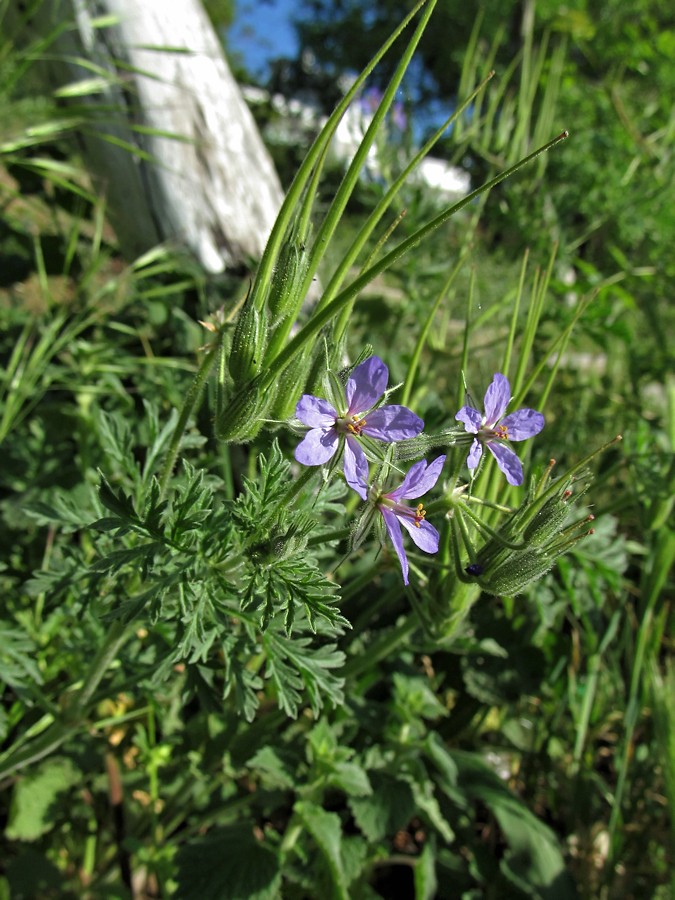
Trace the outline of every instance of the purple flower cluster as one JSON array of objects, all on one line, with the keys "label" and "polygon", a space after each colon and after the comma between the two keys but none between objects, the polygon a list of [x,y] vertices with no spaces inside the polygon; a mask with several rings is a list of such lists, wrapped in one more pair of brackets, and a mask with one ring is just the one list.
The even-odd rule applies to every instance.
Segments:
[{"label": "purple flower cluster", "polygon": [[[440,456],[428,465],[423,459],[412,466],[399,487],[384,493],[374,487],[368,488],[369,470],[368,461],[361,443],[368,439],[391,443],[416,437],[423,430],[424,422],[406,407],[397,405],[377,406],[387,388],[388,368],[381,359],[373,355],[355,368],[346,384],[344,403],[339,411],[327,400],[311,395],[303,395],[296,406],[296,416],[309,430],[295,450],[295,459],[306,466],[324,465],[342,448],[345,479],[363,500],[369,500],[380,513],[401,565],[404,583],[408,584],[409,567],[403,544],[401,525],[408,531],[417,547],[428,553],[438,552],[439,533],[426,519],[423,504],[412,507],[400,501],[420,498],[434,486],[440,476],[446,457]],[[475,469],[481,457],[483,444],[494,455],[509,484],[520,485],[523,480],[522,467],[516,455],[504,442],[508,440],[522,440],[537,434],[544,426],[544,417],[532,409],[521,409],[503,418],[510,399],[510,385],[505,375],[496,374],[485,395],[485,415],[470,406],[464,406],[454,418],[464,423],[466,432],[475,435],[467,460],[469,469]]]}]

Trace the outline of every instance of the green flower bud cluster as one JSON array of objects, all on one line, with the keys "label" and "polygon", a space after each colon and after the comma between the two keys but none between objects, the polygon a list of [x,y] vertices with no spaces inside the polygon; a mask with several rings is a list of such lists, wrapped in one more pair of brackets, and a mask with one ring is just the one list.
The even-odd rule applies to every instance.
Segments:
[{"label": "green flower bud cluster", "polygon": [[303,390],[312,364],[314,346],[308,345],[293,357],[274,382],[264,376],[268,357],[275,357],[274,340],[282,347],[287,326],[282,324],[284,320],[297,315],[300,299],[299,293],[306,274],[308,254],[303,244],[292,237],[283,244],[263,305],[260,300],[264,292],[253,290],[246,299],[235,323],[228,352],[224,346],[218,378],[219,403],[216,418],[216,432],[219,439],[229,441],[250,441],[257,435],[267,419],[284,420],[290,417]]},{"label": "green flower bud cluster", "polygon": [[[573,490],[574,477],[557,479],[541,496],[536,496],[536,489],[532,489],[524,502],[497,531],[491,532],[486,542],[476,551],[471,551],[472,561],[463,569],[462,580],[476,581],[485,592],[495,595],[512,595],[521,592],[527,585],[545,575],[552,567],[558,557],[573,547],[576,542],[594,531],[589,524],[595,517],[588,515],[569,524],[572,505],[578,502],[588,489],[589,483],[583,484],[579,489]],[[464,539],[467,530],[462,528]]]}]

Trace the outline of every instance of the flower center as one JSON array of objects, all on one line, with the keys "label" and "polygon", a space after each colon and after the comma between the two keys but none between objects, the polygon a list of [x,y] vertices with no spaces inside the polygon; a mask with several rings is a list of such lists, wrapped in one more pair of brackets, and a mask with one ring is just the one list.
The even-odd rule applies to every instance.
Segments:
[{"label": "flower center", "polygon": [[481,428],[478,437],[484,440],[496,439],[499,440],[508,440],[508,430],[506,426],[501,424],[498,424],[491,428]]},{"label": "flower center", "polygon": [[336,420],[337,429],[339,431],[357,436],[361,435],[363,429],[367,423],[365,418],[360,418],[355,414],[350,417],[341,417]]},{"label": "flower center", "polygon": [[414,525],[419,528],[425,520],[426,512],[422,503],[419,503],[416,508],[412,508],[404,504],[393,501],[385,496],[381,496],[379,501],[381,505],[387,506],[393,509],[397,515],[402,516],[406,518],[411,519]]}]

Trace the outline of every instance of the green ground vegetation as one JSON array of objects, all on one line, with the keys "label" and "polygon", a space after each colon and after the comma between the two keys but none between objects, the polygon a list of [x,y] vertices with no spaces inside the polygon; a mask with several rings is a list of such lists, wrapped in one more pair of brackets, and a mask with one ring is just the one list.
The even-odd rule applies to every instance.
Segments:
[{"label": "green ground vegetation", "polygon": [[[378,145],[384,178],[326,175],[317,194],[311,169],[269,257],[245,274],[209,280],[183,251],[163,246],[134,261],[122,258],[102,201],[77,152],[78,115],[31,83],[31,66],[48,46],[17,47],[0,36],[0,480],[0,898],[114,897],[247,898],[595,898],[672,896],[675,829],[675,669],[672,662],[675,452],[672,279],[675,272],[675,120],[671,103],[675,36],[658,3],[644,1],[642,17],[570,7],[566,19],[539,3],[529,26],[503,35],[491,14],[464,24],[450,50],[452,81],[438,95],[466,99],[492,67],[497,73],[433,150],[470,170],[473,188],[496,177],[568,128],[571,136],[447,218],[431,192],[406,183],[369,235],[368,226],[416,148],[406,129]],[[374,541],[351,553],[346,536],[357,505],[334,480],[312,494],[292,458],[299,433],[288,426],[300,384],[313,385],[337,351],[355,361],[365,351],[384,357],[399,392],[435,434],[449,425],[468,388],[477,402],[495,371],[507,371],[527,404],[545,410],[546,427],[523,455],[527,475],[542,485],[552,457],[561,475],[604,444],[610,445],[584,467],[593,477],[579,509],[594,516],[594,533],[577,542],[541,578],[510,594],[460,580],[451,548],[458,538],[447,497],[428,504],[445,542],[436,561],[411,553],[415,582],[404,592],[393,552]],[[302,304],[297,290],[313,265],[336,314],[279,369],[291,343],[282,316],[264,333],[264,365],[226,353],[249,336],[235,330],[239,308],[267,316],[274,305],[265,295],[290,248],[305,262],[282,281],[284,304]],[[533,488],[507,489],[488,469],[479,476],[488,525],[510,540],[502,510],[515,510]],[[256,378],[276,379],[275,409],[260,407]],[[411,44],[408,32],[386,59],[390,76]],[[412,252],[386,255],[438,220]],[[430,38],[419,50],[432,72],[440,31]],[[357,62],[364,66],[397,22],[387,28]],[[458,472],[467,449],[448,450]]]}]

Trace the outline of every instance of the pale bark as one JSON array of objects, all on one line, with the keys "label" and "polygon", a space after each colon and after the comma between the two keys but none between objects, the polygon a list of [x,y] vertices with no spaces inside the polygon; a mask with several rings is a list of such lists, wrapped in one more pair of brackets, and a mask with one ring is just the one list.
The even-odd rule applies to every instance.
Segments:
[{"label": "pale bark", "polygon": [[[108,72],[110,84],[89,99],[91,125],[82,129],[83,153],[105,189],[110,219],[125,252],[133,257],[164,240],[179,240],[192,251],[206,270],[214,273],[260,255],[283,197],[278,177],[249,110],[228,67],[223,50],[199,0],[66,0],[42,4],[38,23],[43,34],[57,22],[71,19],[77,26],[63,33],[56,44],[60,59],[50,64],[52,86],[92,78],[92,73],[76,61],[81,56]],[[115,24],[102,28],[97,26],[96,17],[114,16]],[[139,151],[136,156],[113,142],[130,144]]]}]

